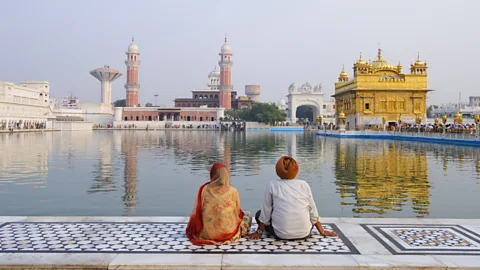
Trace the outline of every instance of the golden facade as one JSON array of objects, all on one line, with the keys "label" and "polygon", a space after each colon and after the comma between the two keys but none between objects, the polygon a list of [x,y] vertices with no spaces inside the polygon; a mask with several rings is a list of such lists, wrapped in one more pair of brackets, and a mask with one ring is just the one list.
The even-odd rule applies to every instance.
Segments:
[{"label": "golden facade", "polygon": [[356,217],[375,217],[382,216],[395,211],[405,211],[408,207],[418,217],[425,217],[429,215],[430,198],[430,184],[428,178],[427,148],[420,146],[409,146],[396,144],[391,142],[359,144],[352,142],[342,141],[337,145],[335,159],[335,171],[337,190],[343,200],[342,205],[351,206]]},{"label": "golden facade", "polygon": [[333,96],[336,101],[336,116],[343,112],[346,114],[346,122],[347,128],[362,127],[371,124],[381,125],[383,116],[388,124],[397,123],[399,118],[404,123],[410,123],[414,124],[417,117],[421,117],[424,122],[426,115],[426,103],[427,93],[432,90],[428,89],[427,84],[427,66],[426,62],[421,61],[419,55],[416,62],[410,65],[410,74],[402,74],[402,64],[395,66],[384,60],[381,53],[381,49],[379,49],[377,59],[370,62],[363,60],[361,54],[359,59],[353,66],[353,79],[349,79],[347,74],[344,69],[340,74],[339,80],[335,85],[335,93]]}]

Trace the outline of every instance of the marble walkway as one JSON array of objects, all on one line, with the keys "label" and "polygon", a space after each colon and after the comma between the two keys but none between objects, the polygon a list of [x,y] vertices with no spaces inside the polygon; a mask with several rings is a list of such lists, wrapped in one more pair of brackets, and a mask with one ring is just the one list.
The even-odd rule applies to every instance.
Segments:
[{"label": "marble walkway", "polygon": [[180,217],[0,217],[0,269],[289,269],[293,268],[310,269],[391,269],[480,269],[480,219],[405,219],[321,218],[325,229],[337,231],[338,237],[322,237],[316,232],[312,238],[302,241],[281,241],[266,237],[258,241],[243,239],[235,245],[209,246],[199,247],[191,245],[184,233],[188,218]]}]

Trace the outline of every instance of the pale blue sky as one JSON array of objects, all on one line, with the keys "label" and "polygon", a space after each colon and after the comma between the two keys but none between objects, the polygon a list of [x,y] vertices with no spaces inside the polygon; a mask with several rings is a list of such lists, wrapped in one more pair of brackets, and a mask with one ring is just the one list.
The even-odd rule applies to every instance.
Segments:
[{"label": "pale blue sky", "polygon": [[0,80],[19,82],[23,80],[46,80],[51,82],[51,94],[60,98],[72,92],[85,102],[100,102],[100,83],[88,72],[106,64],[121,71],[124,75],[114,82],[112,100],[125,98],[125,53],[133,35],[140,50],[141,65],[139,75],[141,87],[139,93],[140,102],[154,101],[153,94],[159,94],[159,104],[172,106],[174,97],[189,97],[191,89],[205,88],[208,74],[216,64],[225,33],[233,51],[232,81],[236,90],[243,95],[245,84],[260,84],[262,90],[261,101],[278,101],[281,93],[285,94],[290,83],[295,82],[298,86],[307,81],[313,85],[321,82],[327,95],[331,95],[343,63],[350,77],[352,64],[362,51],[366,60],[375,58],[379,42],[385,59],[396,65],[400,60],[406,73],[410,62],[415,60],[418,52],[429,65],[429,87],[437,91],[429,94],[429,103],[457,101],[460,90],[465,101],[469,95],[480,95],[476,81],[480,60],[479,15],[479,1],[309,1],[248,1],[159,1],[122,1],[116,0],[44,1],[2,0],[1,4],[0,29],[1,39],[0,48],[4,53],[0,67]]}]

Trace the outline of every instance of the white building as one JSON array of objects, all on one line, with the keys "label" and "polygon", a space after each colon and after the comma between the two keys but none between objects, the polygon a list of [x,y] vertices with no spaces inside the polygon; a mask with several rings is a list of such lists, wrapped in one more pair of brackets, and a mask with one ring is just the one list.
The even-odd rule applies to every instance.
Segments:
[{"label": "white building", "polygon": [[112,125],[113,121],[114,108],[112,104],[94,103],[81,103],[79,99],[73,96],[64,98],[61,102],[56,101],[55,99],[51,99],[50,101],[52,108],[53,113],[57,120],[62,119],[69,119],[73,121],[83,121],[91,123],[93,125],[103,125],[105,126],[109,124]]},{"label": "white building", "polygon": [[289,120],[293,123],[297,121],[296,112],[297,108],[303,106],[307,106],[313,108],[313,119],[315,119],[320,115],[324,121],[328,121],[335,118],[335,102],[332,100],[325,100],[325,99],[321,84],[319,84],[313,87],[308,83],[305,83],[297,89],[294,83],[291,84],[288,89],[288,101],[287,103]]},{"label": "white building", "polygon": [[4,82],[4,81],[0,83],[0,129],[8,129],[11,125],[15,128],[30,128],[39,124],[46,127],[48,118],[53,116],[49,103],[50,86],[48,81],[24,81],[19,84],[21,85],[16,85],[11,82]]}]

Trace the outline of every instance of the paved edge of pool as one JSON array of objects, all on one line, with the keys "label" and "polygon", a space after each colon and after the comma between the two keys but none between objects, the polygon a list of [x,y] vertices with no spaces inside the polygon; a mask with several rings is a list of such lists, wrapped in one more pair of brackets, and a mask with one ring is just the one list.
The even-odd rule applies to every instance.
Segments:
[{"label": "paved edge of pool", "polygon": [[[323,217],[322,223],[333,223],[354,246],[360,254],[343,255],[317,254],[202,254],[195,253],[149,254],[89,253],[25,253],[16,252],[0,253],[0,269],[288,269],[292,268],[309,269],[382,269],[390,268],[403,269],[448,269],[452,268],[461,269],[480,269],[480,219],[453,219],[363,218],[331,218]],[[429,249],[421,247],[409,246],[393,240],[390,232],[395,231],[409,230],[413,232],[420,230],[426,231],[430,230],[434,233],[440,230],[446,230],[463,235],[461,236],[475,244],[475,248]],[[15,223],[47,223],[51,222],[80,223],[93,223],[97,222],[112,223],[184,223],[188,222],[188,217],[47,217],[4,216],[0,218],[0,226]]]},{"label": "paved edge of pool", "polygon": [[475,146],[480,147],[480,141],[456,139],[444,138],[417,137],[413,136],[392,135],[378,134],[359,134],[337,133],[327,133],[319,131],[320,132],[316,132],[316,136],[332,137],[346,139],[367,139],[390,140],[413,141],[417,142],[436,143],[446,143],[464,146]]}]

